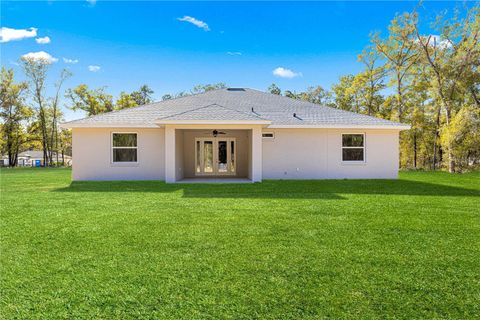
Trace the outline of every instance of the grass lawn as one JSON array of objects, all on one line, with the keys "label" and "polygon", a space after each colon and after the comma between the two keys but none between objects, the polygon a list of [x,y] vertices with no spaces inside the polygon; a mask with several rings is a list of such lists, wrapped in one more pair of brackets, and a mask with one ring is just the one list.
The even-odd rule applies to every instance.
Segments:
[{"label": "grass lawn", "polygon": [[74,319],[221,318],[245,319],[344,318],[477,318],[480,313],[480,173],[450,175],[446,173],[403,172],[400,180],[269,181],[258,184],[224,185],[167,185],[161,182],[71,182],[69,169],[1,169],[0,266],[0,319]]}]

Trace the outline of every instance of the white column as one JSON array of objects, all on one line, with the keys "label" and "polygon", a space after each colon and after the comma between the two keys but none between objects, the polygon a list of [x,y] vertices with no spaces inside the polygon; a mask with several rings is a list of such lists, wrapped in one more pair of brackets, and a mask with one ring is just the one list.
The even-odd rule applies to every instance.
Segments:
[{"label": "white column", "polygon": [[175,145],[176,147],[175,138],[175,127],[170,126],[166,125],[165,128],[165,181],[168,183],[172,183],[176,181],[175,155]]},{"label": "white column", "polygon": [[252,151],[251,149],[252,154],[251,161],[252,161],[251,166],[251,178],[253,182],[258,182],[262,181],[262,164],[263,166],[262,159],[262,130],[261,126],[255,126],[252,130],[251,145]]}]

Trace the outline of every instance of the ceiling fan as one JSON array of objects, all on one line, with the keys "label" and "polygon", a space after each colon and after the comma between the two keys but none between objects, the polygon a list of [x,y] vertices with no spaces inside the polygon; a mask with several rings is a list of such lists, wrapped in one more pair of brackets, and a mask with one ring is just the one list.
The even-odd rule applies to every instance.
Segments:
[{"label": "ceiling fan", "polygon": [[214,136],[212,137],[217,137],[217,135],[227,134],[224,132],[222,132],[215,129],[216,130],[211,131],[213,132],[207,132],[203,134],[211,134]]}]

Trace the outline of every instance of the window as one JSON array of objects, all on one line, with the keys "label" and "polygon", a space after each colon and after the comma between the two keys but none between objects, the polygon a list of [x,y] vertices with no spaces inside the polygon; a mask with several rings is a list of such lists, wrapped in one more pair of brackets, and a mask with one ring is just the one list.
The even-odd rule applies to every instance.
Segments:
[{"label": "window", "polygon": [[265,139],[274,139],[274,133],[272,132],[264,132],[266,133],[262,133],[262,137]]},{"label": "window", "polygon": [[342,161],[351,162],[365,162],[365,134],[342,134]]},{"label": "window", "polygon": [[114,163],[125,162],[137,162],[137,133],[112,133],[112,159]]}]

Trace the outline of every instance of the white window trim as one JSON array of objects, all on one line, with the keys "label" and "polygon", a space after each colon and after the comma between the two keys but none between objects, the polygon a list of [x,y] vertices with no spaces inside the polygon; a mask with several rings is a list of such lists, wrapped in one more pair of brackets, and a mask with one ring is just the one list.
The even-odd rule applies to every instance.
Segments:
[{"label": "white window trim", "polygon": [[[138,149],[139,141],[139,136],[138,132],[132,132],[112,131],[110,137],[110,162],[111,166],[126,167],[138,166],[139,162],[139,153]],[[115,134],[136,134],[137,140],[137,146],[135,147],[114,147],[113,144],[113,135]],[[115,162],[113,156],[113,150],[115,149],[136,149],[137,151],[137,161],[127,162]]]},{"label": "white window trim", "polygon": [[[340,143],[341,143],[340,153],[340,157],[342,164],[349,165],[363,165],[367,163],[366,158],[367,160],[366,151],[366,133],[362,132],[347,132],[341,134],[341,139]],[[363,146],[361,147],[344,147],[343,144],[343,136],[346,135],[363,135]],[[364,149],[363,150],[363,160],[343,160],[343,149],[358,149],[360,148]]]},{"label": "white window trim", "polygon": [[[262,139],[267,140],[274,140],[275,138],[275,133],[273,132],[262,132],[262,138]],[[265,134],[270,134],[273,136],[271,137],[264,137],[263,135]]]}]

